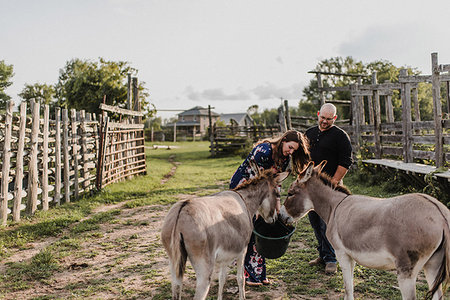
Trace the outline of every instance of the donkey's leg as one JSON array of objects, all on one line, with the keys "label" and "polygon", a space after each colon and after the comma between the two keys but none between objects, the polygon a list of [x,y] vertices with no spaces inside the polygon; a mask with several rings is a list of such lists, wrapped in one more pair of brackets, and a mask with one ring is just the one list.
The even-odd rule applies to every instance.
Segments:
[{"label": "donkey's leg", "polygon": [[415,287],[417,274],[413,275],[409,274],[400,273],[397,275],[399,286],[403,300],[415,300],[416,296]]},{"label": "donkey's leg", "polygon": [[219,283],[218,296],[217,300],[222,300],[223,292],[224,285],[226,281],[226,277],[228,272],[228,266],[225,264],[221,264],[219,270]]},{"label": "donkey's leg", "polygon": [[205,257],[191,259],[191,263],[195,271],[196,275],[196,289],[195,293],[194,300],[201,300],[206,299],[210,286],[211,276],[214,269],[214,261],[210,259]]},{"label": "donkey's leg", "polygon": [[244,300],[245,298],[245,291],[244,272],[244,261],[246,253],[246,248],[244,248],[243,252],[239,255],[236,262],[237,268],[237,279],[239,294],[239,298],[240,300]]},{"label": "donkey's leg", "polygon": [[[434,253],[424,266],[424,271],[428,285],[430,291],[433,286],[435,281],[438,276],[440,267],[443,262],[444,256],[444,252],[442,248],[441,250]],[[442,288],[442,284],[440,284],[438,289],[434,294],[432,298],[434,300],[441,299],[443,295]]]},{"label": "donkey's leg", "polygon": [[177,276],[177,271],[174,266],[171,259],[170,261],[169,259],[169,263],[171,275],[172,299],[173,300],[181,300],[182,284],[183,276],[185,268],[185,264],[181,266],[182,268],[181,276]]},{"label": "donkey's leg", "polygon": [[347,300],[352,300],[354,299],[353,292],[353,276],[355,264],[355,261],[348,255],[344,253],[340,253],[336,250],[336,255],[340,266],[342,270],[344,283],[345,292],[344,299]]}]

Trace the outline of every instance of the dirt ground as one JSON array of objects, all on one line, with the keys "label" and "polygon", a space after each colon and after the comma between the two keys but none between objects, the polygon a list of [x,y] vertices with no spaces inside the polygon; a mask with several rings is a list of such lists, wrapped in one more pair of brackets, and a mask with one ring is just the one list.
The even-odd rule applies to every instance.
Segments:
[{"label": "dirt ground", "polygon": [[[121,212],[115,216],[115,221],[104,224],[82,243],[78,249],[72,251],[60,261],[61,270],[52,277],[44,282],[36,282],[32,288],[7,294],[3,299],[139,299],[161,299],[161,295],[168,295],[170,277],[167,258],[160,241],[160,229],[166,213],[169,207],[163,206],[150,206],[127,209],[121,208],[121,205],[101,206],[96,212],[106,211],[119,208]],[[307,297],[287,297],[283,283],[274,279],[272,285],[268,288],[247,288],[247,299],[316,299]],[[25,250],[18,251],[13,255],[7,258],[3,263],[28,261],[41,250],[64,238],[65,232],[61,236],[44,239],[31,245]],[[188,264],[188,270],[184,280],[184,293],[183,298],[192,298],[192,292],[195,288],[195,275]],[[235,276],[229,273],[224,295],[226,299],[238,299],[238,291]],[[215,297],[217,292],[217,280],[213,281],[209,295]],[[193,196],[179,195],[180,200]],[[0,272],[5,271],[6,265],[2,263]],[[165,288],[166,293],[161,293],[161,287]],[[329,299],[339,299],[337,296]]]}]

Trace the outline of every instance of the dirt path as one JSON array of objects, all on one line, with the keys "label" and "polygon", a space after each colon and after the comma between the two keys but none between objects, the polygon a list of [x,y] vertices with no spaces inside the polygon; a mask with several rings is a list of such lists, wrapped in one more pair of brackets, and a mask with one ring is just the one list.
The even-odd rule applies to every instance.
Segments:
[{"label": "dirt path", "polygon": [[[113,222],[102,224],[100,229],[90,233],[80,247],[66,256],[60,261],[61,271],[54,274],[52,278],[44,282],[36,282],[32,288],[3,295],[5,299],[32,299],[45,296],[60,299],[151,299],[160,293],[163,285],[168,292],[170,279],[167,258],[159,239],[160,228],[168,207],[156,205],[129,209],[122,209]],[[26,261],[43,249],[64,238],[64,233],[56,238],[50,238],[28,245],[30,249],[19,251],[7,259],[4,263]],[[248,289],[247,293],[248,299],[282,299],[285,294],[282,282],[276,282],[276,287],[265,288],[261,291]],[[225,291],[225,299],[234,299],[238,296],[235,275],[229,275]],[[190,265],[184,282],[185,298],[191,298],[190,294],[194,288],[194,274]],[[103,212],[121,207],[117,205],[99,207],[96,212]],[[217,293],[217,283],[213,283],[211,293]],[[179,195],[184,199],[193,196],[187,195]]]}]

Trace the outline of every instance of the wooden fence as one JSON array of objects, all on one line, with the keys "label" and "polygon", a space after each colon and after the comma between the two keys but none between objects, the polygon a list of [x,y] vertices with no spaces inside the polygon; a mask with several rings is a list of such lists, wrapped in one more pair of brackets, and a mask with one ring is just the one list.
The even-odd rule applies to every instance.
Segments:
[{"label": "wooden fence", "polygon": [[[408,76],[405,69],[401,71],[398,83],[377,83],[376,73],[372,74],[372,83],[363,85],[361,81],[361,75],[358,75],[358,83],[343,87],[319,87],[322,103],[329,102],[342,105],[350,105],[351,119],[349,124],[339,124],[351,137],[352,144],[355,152],[361,151],[365,158],[364,163],[396,168],[410,173],[424,175],[436,171],[439,167],[450,166],[450,122],[448,114],[442,114],[441,93],[441,86],[445,85],[447,93],[444,98],[448,112],[450,109],[450,65],[438,63],[437,53],[432,53],[432,75]],[[433,113],[433,121],[421,121],[417,92],[419,83],[430,84],[432,89]],[[324,92],[349,91],[352,99],[348,101],[338,100],[325,100]],[[402,111],[401,119],[396,121],[393,110],[392,96],[395,90],[400,96]],[[450,180],[450,171],[436,173],[435,176],[444,180],[446,188]],[[381,110],[380,101],[385,101],[385,110]],[[296,127],[287,125],[287,128],[296,128],[302,131],[303,127]],[[291,121],[287,120],[287,124]]]},{"label": "wooden fence", "polygon": [[218,156],[236,151],[245,147],[248,143],[252,143],[264,138],[270,138],[280,133],[280,129],[279,126],[268,126],[270,127],[262,126],[215,126],[214,123],[210,141],[211,143],[210,148],[211,156]]},{"label": "wooden fence", "polygon": [[[135,120],[137,124],[133,124],[133,118],[141,118],[143,113],[136,111],[123,109],[103,104],[99,107],[104,111],[101,118],[100,147],[100,153],[98,157],[97,183],[96,183],[98,190],[112,183],[131,178],[136,175],[142,174],[146,174],[146,164],[144,140],[144,124],[140,124],[140,120]],[[130,116],[129,118],[125,118],[119,117],[125,122],[111,122],[107,112],[116,114]]]},{"label": "wooden fence", "polygon": [[78,112],[74,110],[69,111],[65,109],[56,108],[54,112],[54,118],[50,120],[50,109],[48,105],[43,105],[43,116],[40,115],[40,103],[32,103],[31,116],[27,116],[25,103],[20,104],[19,115],[13,114],[14,102],[8,102],[5,115],[0,118],[0,149],[1,161],[0,216],[3,227],[7,223],[8,215],[12,213],[12,221],[20,221],[21,211],[25,211],[29,214],[33,214],[37,209],[48,210],[51,203],[58,205],[62,202],[70,202],[72,198],[78,198],[80,194],[91,190],[95,187],[94,183],[96,163],[96,153],[98,146],[97,122],[95,117],[82,111]]}]

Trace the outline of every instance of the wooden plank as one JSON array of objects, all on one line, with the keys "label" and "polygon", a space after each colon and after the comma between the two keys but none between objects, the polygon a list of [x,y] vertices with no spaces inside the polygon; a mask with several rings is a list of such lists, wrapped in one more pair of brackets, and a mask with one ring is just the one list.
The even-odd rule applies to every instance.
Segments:
[{"label": "wooden plank", "polygon": [[69,150],[69,127],[68,129],[69,121],[68,112],[67,108],[62,110],[63,141],[63,163],[64,169],[63,167],[64,175],[63,173],[64,183],[64,198],[66,203],[70,203],[70,177],[69,173],[70,173]]},{"label": "wooden plank", "polygon": [[2,226],[7,226],[8,204],[8,190],[10,175],[9,177],[10,168],[11,146],[12,124],[12,118],[14,102],[10,100],[6,105],[5,121],[4,142],[3,150],[2,167],[1,190],[1,205],[0,214],[2,221]]},{"label": "wooden plank", "polygon": [[137,129],[144,129],[144,124],[126,124],[120,123],[108,122],[109,126],[109,129],[113,130],[116,129],[121,129],[125,130],[127,129],[131,131],[135,131]]},{"label": "wooden plank", "polygon": [[[373,97],[373,107],[375,116],[374,117],[374,128],[375,150],[375,157],[377,158],[381,158],[381,142],[380,138],[381,126],[381,116],[380,99],[379,94],[377,90],[374,90]],[[376,78],[377,73],[373,71],[372,78],[372,82],[373,84],[377,84],[377,76]]]},{"label": "wooden plank", "polygon": [[349,105],[351,104],[351,100],[342,100],[333,99],[329,100],[324,101],[327,103],[338,104],[345,105]]},{"label": "wooden plank", "polygon": [[[402,86],[401,93],[402,115],[402,120],[403,142],[403,150],[404,162],[409,163],[413,161],[412,154],[412,145],[410,140],[411,132],[411,126],[412,128],[411,121],[412,123],[411,116],[411,112],[410,91],[410,87],[409,83],[403,83]],[[407,72],[405,69],[400,69],[400,76],[406,76]]]},{"label": "wooden plank", "polygon": [[378,90],[379,92],[383,91],[385,92],[389,92],[393,90],[400,90],[401,88],[401,84],[399,83],[389,83],[391,82],[383,83],[373,83],[372,81],[372,84],[366,84],[358,86],[359,89],[362,90],[367,90],[371,91]]},{"label": "wooden plank", "polygon": [[55,130],[56,128],[55,137],[55,190],[53,200],[57,203],[55,204],[60,205],[61,195],[61,177],[62,179],[61,172],[61,129],[61,110],[60,108],[56,108],[55,113]]},{"label": "wooden plank", "polygon": [[143,117],[144,115],[144,113],[142,112],[131,110],[120,108],[116,106],[112,106],[101,103],[99,107],[101,110],[116,113],[131,116],[139,117]]},{"label": "wooden plank", "polygon": [[19,134],[18,138],[16,162],[16,169],[15,180],[14,193],[13,216],[13,221],[16,222],[20,221],[20,214],[22,202],[23,176],[24,166],[24,162],[23,158],[24,154],[25,134],[26,122],[27,117],[26,114],[26,107],[27,105],[25,101],[23,101],[20,106],[20,113]]},{"label": "wooden plank", "polygon": [[385,155],[395,155],[399,157],[403,156],[403,148],[399,147],[389,146],[383,145],[382,148],[382,153]]},{"label": "wooden plank", "polygon": [[43,148],[42,165],[43,163],[42,172],[41,182],[42,194],[42,209],[46,211],[49,207],[48,201],[49,195],[48,196],[49,191],[48,182],[48,163],[49,161],[48,156],[49,150],[48,146],[49,124],[49,105],[46,104],[44,107],[44,112],[43,135],[43,142],[42,146]]},{"label": "wooden plank", "polygon": [[79,187],[78,160],[78,139],[77,132],[76,111],[75,109],[71,109],[71,129],[72,137],[71,141],[72,145],[73,169],[75,171],[73,181],[74,179],[74,195],[75,199],[78,199],[79,195]]},{"label": "wooden plank", "polygon": [[84,179],[82,183],[82,189],[86,191],[90,183],[88,179],[89,179],[89,168],[88,163],[89,157],[87,145],[87,140],[86,135],[87,137],[86,126],[86,117],[85,110],[82,110],[80,114],[80,120],[81,142],[82,164],[83,168],[81,173],[81,177]]},{"label": "wooden plank", "polygon": [[27,186],[28,193],[27,214],[34,214],[37,208],[38,173],[37,165],[38,145],[39,123],[39,103],[32,101],[32,123],[31,146],[30,144],[31,150],[30,159],[28,167],[29,171],[28,176],[28,188]]},{"label": "wooden plank", "polygon": [[443,148],[443,144],[442,121],[441,123],[442,115],[442,111],[440,97],[440,82],[438,64],[438,58],[437,53],[432,53],[432,71],[433,69],[432,78],[432,86],[433,108],[433,112],[435,124],[435,163],[438,168],[444,166]]},{"label": "wooden plank", "polygon": [[348,77],[367,77],[370,75],[354,73],[353,74],[349,73],[342,73],[332,72],[314,71],[309,71],[308,73],[316,74],[329,75],[341,76]]},{"label": "wooden plank", "polygon": [[338,91],[343,92],[352,90],[350,86],[343,86],[341,87],[318,87],[319,91],[326,92],[334,92]]},{"label": "wooden plank", "polygon": [[438,67],[438,71],[441,72],[450,72],[450,64],[440,64]]},{"label": "wooden plank", "polygon": [[[433,166],[415,163],[407,163],[399,161],[386,159],[370,159],[368,160],[364,160],[361,162],[368,164],[372,164],[384,166],[408,172],[416,173],[426,175],[430,173],[435,172],[437,168]],[[434,173],[432,176],[445,178],[450,182],[450,171],[444,171],[446,172]]]}]

